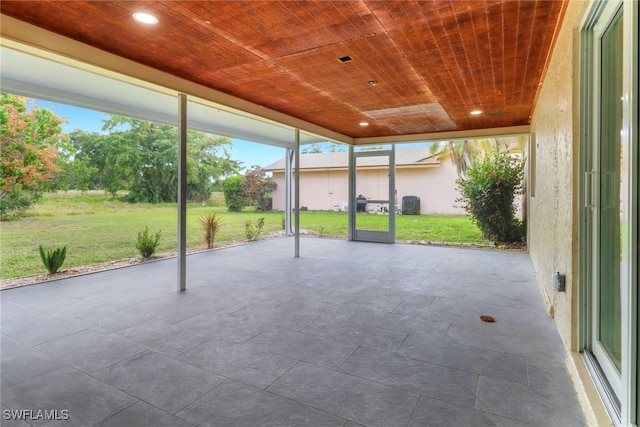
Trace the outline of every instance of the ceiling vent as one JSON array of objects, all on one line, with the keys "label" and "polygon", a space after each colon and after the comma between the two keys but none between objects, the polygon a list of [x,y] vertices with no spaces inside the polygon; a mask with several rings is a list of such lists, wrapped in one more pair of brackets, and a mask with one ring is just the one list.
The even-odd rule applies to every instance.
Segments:
[{"label": "ceiling vent", "polygon": [[340,62],[345,63],[350,61],[353,59],[349,56],[342,56],[344,57],[340,57],[339,60]]}]

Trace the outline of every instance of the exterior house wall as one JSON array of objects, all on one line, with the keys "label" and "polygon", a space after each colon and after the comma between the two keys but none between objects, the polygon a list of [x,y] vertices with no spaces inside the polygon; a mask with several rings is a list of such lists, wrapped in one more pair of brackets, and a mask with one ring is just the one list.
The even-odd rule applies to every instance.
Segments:
[{"label": "exterior house wall", "polygon": [[456,200],[461,194],[457,191],[455,182],[458,177],[455,165],[447,158],[441,160],[440,167],[425,169],[410,169],[400,170],[396,177],[396,182],[398,190],[398,202],[401,206],[403,196],[412,195],[419,196],[421,201],[420,208],[421,214],[460,215],[465,215],[465,210],[457,206]]},{"label": "exterior house wall", "polygon": [[[579,242],[579,182],[580,152],[579,148],[580,84],[580,27],[590,2],[569,1],[565,16],[531,119],[531,138],[529,146],[528,226],[528,245],[531,259],[534,265],[539,285],[550,314],[555,320],[560,336],[570,354],[566,361],[572,375],[580,401],[590,425],[609,425],[608,417],[592,380],[578,351],[579,327],[579,280],[578,276]],[[552,274],[556,271],[566,275],[566,292],[555,292],[552,282]]]},{"label": "exterior house wall", "polygon": [[[455,167],[448,159],[444,159],[440,165],[435,167],[405,168],[396,168],[397,204],[402,206],[402,196],[418,196],[420,200],[420,214],[465,215],[464,209],[455,207],[455,201],[459,196],[455,182],[457,175]],[[343,211],[348,205],[348,170],[325,170],[315,171],[303,170],[301,176],[300,206],[304,206],[311,210],[333,210],[336,206]],[[387,176],[386,171],[371,169],[359,171],[358,184],[355,195],[362,194],[369,199],[386,199]],[[282,210],[285,206],[285,186],[284,173],[280,171],[273,171],[273,178],[277,185],[277,189],[273,192],[273,208]]]},{"label": "exterior house wall", "polygon": [[[578,254],[576,242],[578,237],[577,206],[578,167],[579,163],[577,122],[579,113],[578,94],[579,57],[578,46],[574,38],[579,36],[578,30],[584,9],[582,2],[570,2],[531,121],[531,138],[530,149],[535,151],[535,162],[532,171],[534,186],[529,188],[529,230],[528,241],[531,258],[533,262],[551,314],[556,320],[561,337],[568,348],[575,349],[572,326],[573,314],[572,300],[577,296],[576,263]],[[554,271],[566,274],[567,293],[557,293],[553,290],[551,278]]]}]

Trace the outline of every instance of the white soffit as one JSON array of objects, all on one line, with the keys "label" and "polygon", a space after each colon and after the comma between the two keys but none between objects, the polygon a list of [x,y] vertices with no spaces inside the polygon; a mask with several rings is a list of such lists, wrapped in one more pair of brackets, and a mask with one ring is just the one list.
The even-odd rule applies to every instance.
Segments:
[{"label": "white soffit", "polygon": [[[75,106],[108,113],[177,126],[178,122],[178,101],[176,95],[160,92],[103,76],[84,70],[5,47],[0,45],[0,87],[2,91],[33,98]],[[189,97],[187,109],[188,125],[190,129],[243,140],[294,149],[294,128],[243,115],[239,112],[228,111],[223,106],[207,105]],[[325,139],[300,131],[300,143],[304,145],[327,141]]]}]

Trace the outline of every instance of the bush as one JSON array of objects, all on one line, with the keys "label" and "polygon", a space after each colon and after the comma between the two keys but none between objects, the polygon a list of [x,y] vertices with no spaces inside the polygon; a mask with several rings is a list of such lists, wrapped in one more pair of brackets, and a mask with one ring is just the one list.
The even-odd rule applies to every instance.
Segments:
[{"label": "bush", "polygon": [[524,175],[524,166],[523,162],[505,154],[495,153],[481,161],[474,162],[463,177],[458,178],[456,182],[461,196],[459,200],[464,203],[464,208],[481,230],[484,237],[500,244],[521,243],[525,238],[525,228],[521,221],[515,218],[514,197],[522,192],[522,182]]},{"label": "bush", "polygon": [[244,208],[245,204],[245,200],[243,190],[243,180],[242,176],[230,176],[225,179],[222,186],[225,199],[225,203],[229,211],[238,212]]},{"label": "bush", "polygon": [[20,217],[29,207],[40,199],[43,193],[34,190],[32,191],[24,191],[21,184],[16,184],[12,191],[0,198],[0,220],[11,220]]},{"label": "bush", "polygon": [[207,244],[207,248],[209,249],[213,248],[215,237],[222,225],[222,221],[217,215],[216,213],[212,213],[205,216],[200,217],[199,220],[201,227],[205,233],[204,239]]},{"label": "bush", "polygon": [[266,218],[262,217],[257,220],[257,223],[255,229],[251,221],[247,220],[245,224],[245,235],[248,241],[252,241],[256,240],[260,233],[262,232],[265,220]]},{"label": "bush", "polygon": [[54,274],[58,272],[62,265],[66,257],[66,246],[53,250],[47,251],[39,244],[39,250],[41,258],[47,270],[50,274]]},{"label": "bush", "polygon": [[242,186],[243,196],[246,203],[255,206],[258,212],[268,211],[272,210],[272,193],[277,187],[277,185],[272,178],[266,176],[266,171],[259,166],[256,165],[246,172],[242,181]]},{"label": "bush", "polygon": [[158,246],[161,235],[161,229],[155,235],[151,236],[149,234],[149,230],[148,225],[143,232],[138,232],[138,237],[136,247],[143,258],[147,259],[153,256]]}]

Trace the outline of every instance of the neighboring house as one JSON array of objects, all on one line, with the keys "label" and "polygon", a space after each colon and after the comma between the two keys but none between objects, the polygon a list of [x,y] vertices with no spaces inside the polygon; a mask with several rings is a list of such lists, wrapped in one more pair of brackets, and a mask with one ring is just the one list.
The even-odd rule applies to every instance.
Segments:
[{"label": "neighboring house", "polygon": [[[417,196],[420,200],[420,214],[431,214],[463,215],[465,212],[456,201],[459,196],[456,186],[457,173],[455,165],[449,160],[448,156],[432,155],[428,147],[412,148],[396,147],[396,205],[401,210],[404,196]],[[300,205],[312,210],[346,210],[348,203],[348,152],[302,153],[300,159],[300,198]],[[362,195],[369,199],[386,199],[388,165],[382,163],[386,158],[371,157],[359,164],[356,188],[356,195]],[[273,173],[273,178],[278,186],[273,195],[273,208],[281,210],[285,209],[285,157],[264,168]],[[368,204],[367,210],[381,208],[376,204]]]}]

